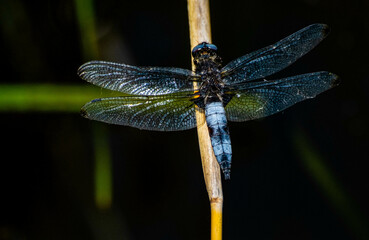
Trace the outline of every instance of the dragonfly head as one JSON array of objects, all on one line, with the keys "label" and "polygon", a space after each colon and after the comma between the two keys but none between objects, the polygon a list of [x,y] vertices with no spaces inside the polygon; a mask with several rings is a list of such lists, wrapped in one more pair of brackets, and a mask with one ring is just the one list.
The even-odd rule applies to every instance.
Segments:
[{"label": "dragonfly head", "polygon": [[212,61],[215,63],[220,65],[222,61],[221,60],[217,53],[217,47],[213,44],[208,43],[206,42],[202,42],[193,48],[192,53],[194,60],[196,66],[199,62],[211,60]]}]

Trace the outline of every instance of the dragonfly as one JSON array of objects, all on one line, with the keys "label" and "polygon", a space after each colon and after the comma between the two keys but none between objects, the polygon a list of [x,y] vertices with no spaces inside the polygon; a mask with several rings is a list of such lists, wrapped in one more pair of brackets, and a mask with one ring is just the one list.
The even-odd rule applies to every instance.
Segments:
[{"label": "dragonfly", "polygon": [[195,70],[167,67],[141,67],[118,63],[102,61],[93,61],[83,64],[78,71],[78,75],[88,82],[103,88],[124,93],[118,97],[99,98],[89,102],[82,107],[81,114],[86,118],[112,124],[128,126],[146,130],[167,131],[180,131],[197,127],[196,116],[196,111],[204,111],[214,154],[226,179],[230,178],[232,151],[228,121],[239,122],[262,118],[279,112],[301,101],[312,98],[321,93],[339,84],[338,75],[325,71],[303,74],[274,80],[267,77],[282,70],[310,51],[326,37],[329,31],[328,25],[322,24],[313,24],[302,29],[269,46],[245,55],[232,61],[223,67],[221,58],[218,54],[218,49],[214,44],[203,42],[193,48],[192,53]]}]

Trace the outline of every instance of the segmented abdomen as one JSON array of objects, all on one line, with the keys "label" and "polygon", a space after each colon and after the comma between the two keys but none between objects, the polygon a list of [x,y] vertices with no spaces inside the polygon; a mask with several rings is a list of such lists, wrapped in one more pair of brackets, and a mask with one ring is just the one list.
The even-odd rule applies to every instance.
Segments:
[{"label": "segmented abdomen", "polygon": [[229,130],[227,124],[227,120],[224,107],[222,102],[213,102],[206,105],[205,110],[205,114],[214,153],[219,164],[224,174],[226,180],[230,178],[231,159],[232,153],[231,144]]}]

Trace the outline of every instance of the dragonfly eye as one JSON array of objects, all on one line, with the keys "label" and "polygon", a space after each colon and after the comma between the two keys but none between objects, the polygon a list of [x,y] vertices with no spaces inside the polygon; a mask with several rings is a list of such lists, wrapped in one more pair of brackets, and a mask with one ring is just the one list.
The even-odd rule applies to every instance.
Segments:
[{"label": "dragonfly eye", "polygon": [[199,52],[204,49],[206,50],[210,50],[217,51],[217,47],[213,44],[208,43],[204,42],[201,43],[194,47],[192,51],[192,55],[194,56]]},{"label": "dragonfly eye", "polygon": [[210,43],[206,44],[206,47],[212,50],[217,51],[218,50],[216,46],[213,44],[208,44]]},{"label": "dragonfly eye", "polygon": [[204,43],[201,43],[194,47],[192,51],[192,55],[195,56],[197,53],[198,52],[202,49],[204,48],[207,43],[203,42]]}]

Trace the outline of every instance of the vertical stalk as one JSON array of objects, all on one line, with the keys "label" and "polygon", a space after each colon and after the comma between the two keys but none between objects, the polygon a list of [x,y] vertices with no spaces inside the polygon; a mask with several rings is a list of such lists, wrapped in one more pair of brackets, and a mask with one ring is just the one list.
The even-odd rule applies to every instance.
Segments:
[{"label": "vertical stalk", "polygon": [[[200,151],[206,187],[210,201],[211,213],[211,240],[222,240],[222,218],[223,196],[222,189],[220,168],[213,152],[204,113],[201,109],[197,108],[196,119],[197,117],[197,127]],[[208,0],[188,0],[188,8],[190,32],[191,49],[201,42],[206,42],[211,43],[211,38],[209,4]],[[197,83],[194,81],[194,87],[197,88]],[[194,64],[192,64],[193,71],[195,67]]]},{"label": "vertical stalk", "polygon": [[[93,131],[94,131],[95,149],[95,170],[94,174],[95,184],[95,202],[98,209],[103,210],[110,209],[112,202],[112,163],[111,161],[109,147],[107,143],[107,134],[105,128],[101,127],[99,130],[96,125]],[[75,0],[75,5],[77,18],[81,36],[80,35],[84,58],[89,60],[98,58],[99,53],[98,49],[96,33],[94,6],[93,0]]]}]

